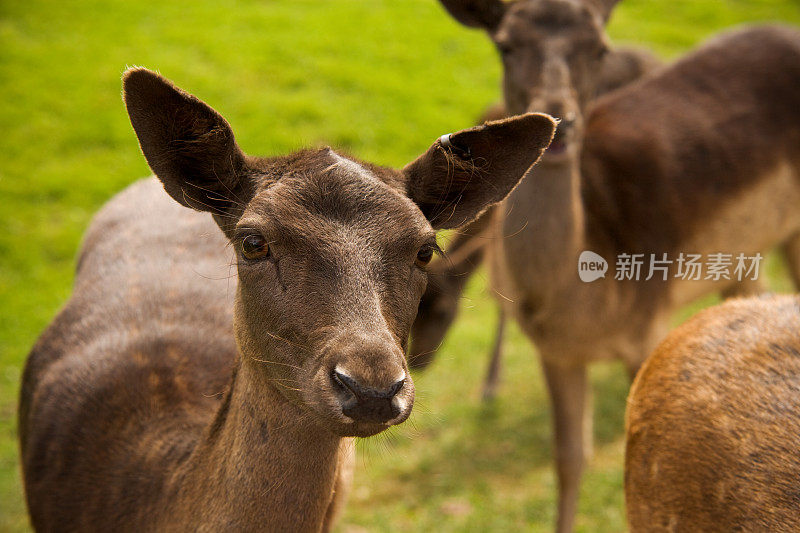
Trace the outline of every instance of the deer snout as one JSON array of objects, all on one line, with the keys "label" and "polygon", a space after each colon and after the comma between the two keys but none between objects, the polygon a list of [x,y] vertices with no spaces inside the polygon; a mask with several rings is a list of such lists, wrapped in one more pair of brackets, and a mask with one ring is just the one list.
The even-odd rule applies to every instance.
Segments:
[{"label": "deer snout", "polygon": [[567,111],[569,112],[564,112],[560,118],[560,121],[558,125],[557,131],[567,131],[575,127],[577,120],[577,114],[573,111]]},{"label": "deer snout", "polygon": [[564,113],[564,117],[560,119],[552,143],[557,146],[570,140],[570,137],[575,127],[576,121],[576,116],[574,112]]},{"label": "deer snout", "polygon": [[575,103],[569,100],[565,101],[558,100],[558,101],[541,102],[532,104],[530,108],[545,112],[558,119],[559,121],[554,137],[546,153],[549,155],[559,154],[565,151],[571,143],[576,140],[577,133],[577,127],[579,124],[579,115],[576,110],[577,106]]},{"label": "deer snout", "polygon": [[332,372],[331,379],[337,389],[343,393],[341,402],[343,414],[359,422],[384,423],[396,418],[403,412],[404,406],[397,395],[405,385],[407,380],[407,375],[404,371],[402,378],[397,380],[385,387],[369,385],[349,375],[338,366]]},{"label": "deer snout", "polygon": [[327,409],[333,409],[333,418],[344,424],[343,431],[362,437],[372,435],[388,426],[398,424],[406,420],[410,414],[414,403],[415,390],[412,378],[409,374],[403,348],[387,333],[376,332],[362,333],[347,331],[331,341],[325,350],[324,362],[318,369],[317,378]]}]

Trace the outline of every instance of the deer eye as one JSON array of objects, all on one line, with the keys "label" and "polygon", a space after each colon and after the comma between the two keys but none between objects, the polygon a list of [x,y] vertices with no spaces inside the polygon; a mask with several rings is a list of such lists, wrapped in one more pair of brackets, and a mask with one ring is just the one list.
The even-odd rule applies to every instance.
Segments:
[{"label": "deer eye", "polygon": [[269,254],[269,246],[265,238],[258,234],[249,234],[242,239],[241,243],[242,255],[249,260],[258,260],[266,258]]},{"label": "deer eye", "polygon": [[434,252],[434,248],[430,245],[425,245],[418,251],[415,263],[417,266],[422,267],[426,266],[431,260],[433,256]]}]

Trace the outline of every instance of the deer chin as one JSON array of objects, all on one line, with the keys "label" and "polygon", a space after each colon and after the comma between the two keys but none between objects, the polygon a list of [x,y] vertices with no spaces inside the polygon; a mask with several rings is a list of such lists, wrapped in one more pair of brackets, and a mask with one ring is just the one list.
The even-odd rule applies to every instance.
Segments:
[{"label": "deer chin", "polygon": [[563,164],[568,162],[578,155],[578,143],[574,141],[566,139],[561,140],[554,140],[544,153],[541,160],[541,164]]},{"label": "deer chin", "polygon": [[567,150],[568,146],[567,142],[560,140],[554,140],[551,144],[546,151],[546,154],[551,155],[559,155],[565,153]]}]

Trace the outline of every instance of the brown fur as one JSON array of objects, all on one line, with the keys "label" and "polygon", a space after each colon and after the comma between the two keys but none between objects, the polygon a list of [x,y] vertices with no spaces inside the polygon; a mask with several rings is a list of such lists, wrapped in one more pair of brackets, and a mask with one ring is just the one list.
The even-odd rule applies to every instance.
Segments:
[{"label": "brown fur", "polygon": [[646,362],[635,380],[628,400],[625,475],[627,514],[631,531],[797,531],[800,527],[800,511],[798,439],[800,426],[800,300],[796,297],[770,297],[734,301],[703,311],[669,335]]},{"label": "brown fur", "polygon": [[[545,156],[536,174],[524,182],[494,214],[494,235],[488,250],[496,292],[539,349],[553,402],[560,487],[559,531],[570,531],[583,464],[590,452],[591,412],[585,365],[600,358],[621,358],[634,375],[641,361],[668,329],[669,315],[680,306],[703,294],[720,290],[727,295],[759,292],[759,283],[659,281],[617,282],[613,280],[614,261],[618,253],[684,253],[754,253],[783,245],[797,280],[800,191],[797,174],[800,116],[800,37],[794,29],[773,26],[742,30],[714,39],[676,64],[595,101],[588,109],[585,136],[580,118],[560,139],[566,146],[556,157]],[[576,277],[577,256],[583,250],[591,250],[609,259],[611,269],[606,279],[585,285]],[[578,86],[557,98],[563,108],[581,109]],[[563,65],[544,86],[554,87],[565,80]],[[541,93],[532,91],[531,102]]]},{"label": "brown fur", "polygon": [[[452,145],[471,152],[476,160],[457,156],[438,142],[402,172],[361,163],[326,148],[265,160],[242,155],[226,121],[208,106],[149,70],[132,68],[124,76],[125,103],[145,156],[158,178],[136,183],[111,200],[92,222],[81,252],[73,296],[31,351],[23,378],[19,424],[26,495],[33,526],[40,531],[328,531],[343,503],[352,474],[352,436],[369,436],[407,419],[415,393],[404,358],[405,342],[427,279],[417,253],[435,247],[434,228],[454,227],[477,216],[484,207],[505,197],[537,159],[554,134],[551,118],[534,114],[452,134]],[[241,255],[245,235],[262,234],[269,243],[269,254],[255,261]],[[164,193],[161,184],[176,202],[208,212],[202,214],[179,206]]]}]

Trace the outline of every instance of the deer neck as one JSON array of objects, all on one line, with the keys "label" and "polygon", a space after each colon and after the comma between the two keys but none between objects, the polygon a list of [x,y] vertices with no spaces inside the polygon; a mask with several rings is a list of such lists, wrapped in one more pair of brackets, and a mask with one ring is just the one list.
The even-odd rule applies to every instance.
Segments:
[{"label": "deer neck", "polygon": [[579,153],[558,161],[543,160],[520,184],[505,203],[505,219],[501,225],[502,233],[500,242],[503,249],[507,275],[512,277],[514,284],[529,296],[543,298],[566,283],[572,282],[576,278],[577,260],[585,242],[584,221],[584,210],[581,195],[581,183]]},{"label": "deer neck", "polygon": [[186,523],[196,522],[206,527],[213,524],[212,530],[230,529],[243,531],[260,530],[286,531],[291,530],[314,531],[320,529],[332,498],[340,450],[345,441],[319,425],[297,406],[290,402],[256,369],[245,363],[241,365],[234,377],[229,394],[185,468],[174,478],[175,495],[180,511],[188,514]]}]

